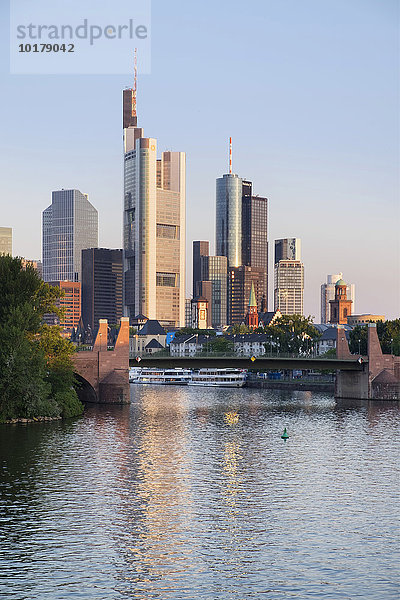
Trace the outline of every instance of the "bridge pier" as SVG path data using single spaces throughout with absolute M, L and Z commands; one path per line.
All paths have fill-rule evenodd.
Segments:
M 121 317 L 121 324 L 114 350 L 108 350 L 107 346 L 108 334 L 108 324 L 106 319 L 100 319 L 99 328 L 94 345 L 92 350 L 88 351 L 77 352 L 73 357 L 76 373 L 90 385 L 95 394 L 87 394 L 84 399 L 87 403 L 95 401 L 107 404 L 125 404 L 130 403 L 129 368 L 129 318 Z
M 368 355 L 358 357 L 363 366 L 363 371 L 337 371 L 335 389 L 335 398 L 340 399 L 355 398 L 359 399 L 394 400 L 400 400 L 400 358 L 392 355 L 384 355 L 382 352 L 375 323 L 368 323 Z M 346 360 L 355 357 L 350 352 L 343 325 L 338 325 L 337 332 L 337 358 Z

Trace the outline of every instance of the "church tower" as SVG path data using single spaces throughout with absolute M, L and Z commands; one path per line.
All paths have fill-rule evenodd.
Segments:
M 258 311 L 254 287 L 254 283 L 252 282 L 250 295 L 248 308 L 248 312 L 246 316 L 246 323 L 250 329 L 255 329 L 258 327 Z
M 330 305 L 330 324 L 347 324 L 347 318 L 351 313 L 352 300 L 347 300 L 347 284 L 342 280 L 344 279 L 339 279 L 335 285 L 335 299 L 329 301 Z

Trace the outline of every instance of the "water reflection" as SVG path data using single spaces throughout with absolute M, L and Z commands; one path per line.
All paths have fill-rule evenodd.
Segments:
M 395 560 L 398 528 L 393 509 L 398 501 L 399 404 L 336 402 L 331 397 L 303 392 L 296 393 L 262 390 L 229 390 L 132 386 L 132 407 L 91 407 L 81 419 L 62 423 L 48 423 L 0 428 L 0 595 L 14 600 L 81 598 L 88 600 L 126 597 L 144 600 L 213 600 L 218 597 L 239 600 L 266 598 L 327 598 L 362 597 L 369 600 L 396 598 Z M 280 437 L 285 426 L 291 437 L 285 444 Z

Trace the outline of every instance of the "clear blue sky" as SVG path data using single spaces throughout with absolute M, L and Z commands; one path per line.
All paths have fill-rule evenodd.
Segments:
M 152 2 L 152 72 L 139 78 L 138 103 L 139 121 L 148 136 L 157 137 L 160 148 L 187 152 L 187 226 L 188 256 L 192 239 L 214 239 L 215 179 L 227 170 L 228 137 L 234 137 L 234 172 L 253 181 L 255 192 L 270 199 L 270 249 L 276 237 L 301 237 L 306 274 L 305 312 L 319 318 L 320 285 L 329 273 L 343 272 L 346 281 L 356 284 L 356 311 L 384 314 L 389 318 L 399 317 L 399 95 L 398 1 L 394 0 L 265 0 L 188 3 L 176 0 Z M 132 82 L 128 76 L 30 76 L 8 75 L 8 9 L 6 1 L 1 6 L 2 27 L 1 80 L 1 225 L 14 227 L 14 252 L 33 259 L 41 256 L 41 212 L 51 202 L 51 190 L 75 187 L 87 193 L 100 214 L 100 245 L 121 248 L 122 182 L 121 90 Z

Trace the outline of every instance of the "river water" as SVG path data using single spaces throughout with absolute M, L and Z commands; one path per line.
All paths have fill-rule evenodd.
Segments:
M 132 406 L 90 407 L 82 418 L 61 422 L 0 426 L 0 598 L 19 600 L 109 599 L 168 600 L 333 599 L 394 600 L 399 598 L 399 404 L 364 402 L 338 405 L 330 395 L 250 389 L 232 390 L 183 387 L 131 386 Z M 280 438 L 285 426 L 290 436 L 287 442 Z

